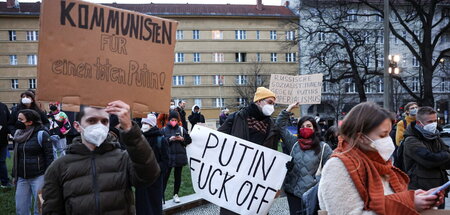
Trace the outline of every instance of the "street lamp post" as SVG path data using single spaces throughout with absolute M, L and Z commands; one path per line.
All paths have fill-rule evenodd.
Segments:
M 389 0 L 384 0 L 384 63 L 384 88 L 383 107 L 388 110 L 393 111 L 393 104 L 392 99 L 393 95 L 392 90 L 392 84 L 393 86 L 391 75 L 390 77 L 389 71 L 390 65 L 385 62 L 389 62 L 389 55 L 390 49 L 389 45 L 390 39 L 389 19 L 390 15 Z

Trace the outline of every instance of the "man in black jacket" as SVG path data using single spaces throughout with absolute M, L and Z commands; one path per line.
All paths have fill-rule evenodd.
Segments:
M 437 112 L 430 107 L 420 107 L 417 113 L 416 121 L 411 123 L 407 128 L 404 134 L 404 159 L 405 169 L 411 180 L 409 186 L 409 190 L 418 190 L 416 189 L 428 190 L 439 186 L 447 182 L 448 180 L 446 169 L 450 169 L 450 152 L 449 148 L 440 137 L 440 133 L 437 129 Z M 440 208 L 445 208 L 445 204 L 441 204 Z
M 9 187 L 11 186 L 9 180 L 7 168 L 6 164 L 6 160 L 8 147 L 8 127 L 7 129 L 8 122 L 10 118 L 10 113 L 8 108 L 5 104 L 0 102 L 0 175 L 1 187 Z
M 263 87 L 258 87 L 253 101 L 249 106 L 244 108 L 241 110 L 230 115 L 221 127 L 217 130 L 234 136 L 272 149 L 277 150 L 279 139 L 280 141 L 280 131 L 276 126 L 271 116 L 274 111 L 274 107 L 276 99 L 276 95 L 268 89 Z M 237 214 L 221 207 L 220 214 L 223 215 L 232 215 Z
M 181 99 L 178 103 L 178 108 L 177 106 L 175 110 L 179 113 L 179 115 L 182 123 L 182 127 L 186 129 L 188 132 L 189 128 L 188 130 L 188 124 L 186 120 L 186 114 L 185 109 L 186 105 L 186 101 L 182 100 Z
M 191 126 L 191 131 L 197 123 L 205 123 L 205 119 L 203 115 L 202 115 L 200 111 L 200 107 L 198 105 L 194 105 L 192 108 L 192 112 L 190 116 L 188 117 L 189 123 L 190 121 L 192 128 Z
M 77 121 L 73 126 L 81 133 L 81 137 L 75 138 L 67 150 L 67 154 L 52 163 L 45 173 L 45 181 L 43 189 L 43 214 L 135 214 L 132 186 L 144 186 L 152 184 L 160 175 L 160 169 L 153 151 L 142 134 L 139 126 L 131 121 L 129 105 L 121 101 L 115 101 L 108 104 L 106 109 L 88 107 L 83 109 L 77 116 Z M 116 138 L 109 135 L 109 114 L 114 114 L 118 116 L 120 124 L 120 137 L 127 146 L 127 151 L 121 150 Z

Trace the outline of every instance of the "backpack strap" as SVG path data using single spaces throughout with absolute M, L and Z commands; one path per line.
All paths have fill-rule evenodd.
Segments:
M 180 132 L 182 137 L 184 137 L 183 130 L 185 129 L 181 126 L 179 126 L 179 127 L 181 131 Z
M 43 138 L 43 134 L 45 131 L 44 130 L 40 130 L 39 132 L 38 130 L 38 137 L 37 135 L 39 145 L 42 147 L 43 143 L 42 145 Z
M 406 119 L 401 120 L 403 121 L 404 128 L 406 131 L 407 126 L 407 122 Z
M 158 142 L 156 144 L 158 149 L 161 149 L 162 145 L 163 136 L 158 136 L 156 140 Z

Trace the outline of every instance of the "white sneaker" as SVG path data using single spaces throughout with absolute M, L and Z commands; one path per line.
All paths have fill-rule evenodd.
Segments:
M 173 201 L 176 203 L 180 203 L 180 199 L 178 195 L 176 193 L 173 197 Z

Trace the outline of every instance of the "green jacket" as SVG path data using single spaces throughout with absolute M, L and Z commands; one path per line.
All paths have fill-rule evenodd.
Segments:
M 121 141 L 127 145 L 127 151 L 122 151 L 118 142 L 110 135 L 101 146 L 91 151 L 81 142 L 81 138 L 77 137 L 69 147 L 66 155 L 58 159 L 52 163 L 46 172 L 43 190 L 43 214 L 80 214 L 84 215 L 95 214 L 135 214 L 133 194 L 131 186 L 148 185 L 152 183 L 159 177 L 160 173 L 158 163 L 152 150 L 146 140 L 142 135 L 138 126 L 135 123 L 130 131 L 121 133 Z

